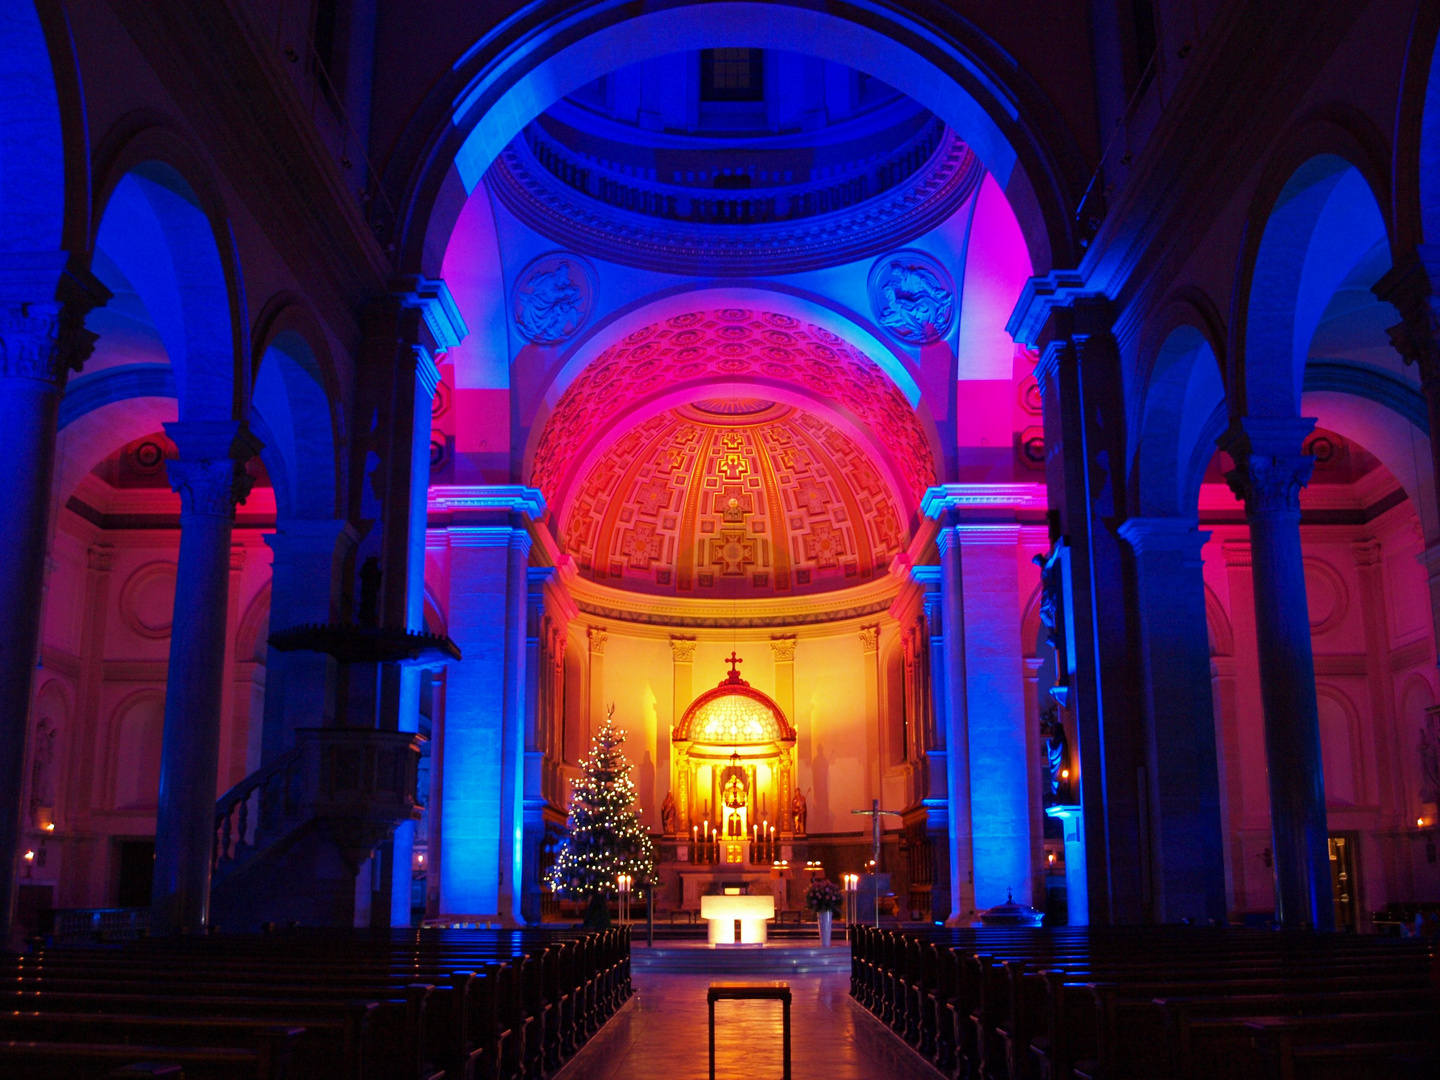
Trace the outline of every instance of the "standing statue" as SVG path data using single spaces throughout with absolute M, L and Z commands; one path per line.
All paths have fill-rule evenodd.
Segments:
M 1429 714 L 1420 728 L 1418 750 L 1420 762 L 1421 783 L 1419 795 L 1421 804 L 1440 803 L 1440 716 Z
M 791 808 L 794 821 L 794 830 L 797 835 L 806 835 L 807 802 L 801 789 L 797 786 L 794 791 Z
M 1046 758 L 1046 784 L 1044 801 L 1046 805 L 1072 803 L 1069 778 L 1064 773 L 1068 772 L 1069 753 L 1067 736 L 1056 707 L 1052 706 L 1042 714 L 1040 727 Z
M 678 815 L 676 805 L 671 792 L 667 792 L 661 806 L 661 816 L 663 833 L 667 835 L 674 835 L 678 830 Z
M 31 809 L 32 820 L 38 828 L 50 821 L 50 813 L 55 805 L 53 774 L 54 749 L 56 730 L 49 720 L 41 718 L 36 726 L 32 758 Z

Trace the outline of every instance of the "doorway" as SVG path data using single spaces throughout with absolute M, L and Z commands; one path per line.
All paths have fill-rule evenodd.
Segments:
M 1339 833 L 1330 836 L 1328 842 L 1336 930 L 1356 932 L 1358 921 L 1358 881 L 1355 870 L 1355 850 L 1358 843 L 1358 833 Z
M 129 908 L 149 907 L 151 901 L 155 845 L 153 840 L 129 840 L 119 842 L 119 864 L 116 903 L 116 907 Z

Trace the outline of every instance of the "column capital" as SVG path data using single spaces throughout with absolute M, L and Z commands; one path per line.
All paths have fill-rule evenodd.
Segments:
M 88 312 L 107 303 L 112 293 L 87 270 L 80 269 L 66 251 L 47 252 L 7 254 L 4 267 L 0 267 L 0 377 L 34 379 L 60 389 L 71 371 L 78 371 L 91 354 L 99 335 L 84 328 Z
M 180 454 L 178 459 L 167 462 L 167 470 L 172 488 L 181 496 L 182 514 L 214 517 L 233 517 L 236 504 L 243 503 L 255 481 L 245 470 L 245 464 L 260 452 L 263 444 L 238 421 L 178 421 L 164 424 L 166 434 L 175 442 Z
M 1211 536 L 1211 532 L 1198 529 L 1198 521 L 1193 518 L 1151 518 L 1138 517 L 1128 519 L 1118 527 L 1118 533 L 1137 554 L 1153 552 L 1175 552 L 1198 559 L 1205 544 Z
M 770 644 L 776 663 L 793 663 L 795 657 L 796 637 L 792 635 L 772 637 Z
M 1042 333 L 1054 310 L 1074 303 L 1077 298 L 1087 296 L 1085 276 L 1078 271 L 1061 269 L 1045 275 L 1033 276 L 1027 280 L 1007 323 L 1006 329 L 1016 343 L 1028 348 L 1035 348 L 1041 339 Z
M 878 651 L 878 640 L 881 628 L 877 625 L 860 627 L 859 634 L 863 651 L 867 654 L 872 654 Z
M 1357 567 L 1368 567 L 1381 565 L 1382 557 L 1382 544 L 1372 539 L 1355 542 L 1352 549 L 1354 560 Z
M 693 663 L 697 641 L 693 638 L 689 638 L 672 636 L 669 640 L 674 663 L 681 663 L 688 664 Z
M 1299 512 L 1299 492 L 1308 482 L 1314 466 L 1314 458 L 1302 452 L 1304 440 L 1315 427 L 1315 419 L 1299 417 L 1270 418 L 1241 417 L 1219 441 L 1220 448 L 1230 455 L 1236 466 L 1224 476 L 1234 494 L 1245 503 L 1247 515 L 1275 512 Z
M 604 655 L 606 644 L 608 640 L 608 631 L 603 627 L 592 627 L 587 627 L 587 637 L 589 645 L 589 650 L 592 655 Z
M 1387 329 L 1391 343 L 1407 364 L 1417 364 L 1423 384 L 1428 390 L 1440 382 L 1440 245 L 1419 245 L 1397 259 L 1391 269 L 1372 286 L 1371 291 L 1381 300 L 1389 303 L 1399 311 L 1403 321 Z

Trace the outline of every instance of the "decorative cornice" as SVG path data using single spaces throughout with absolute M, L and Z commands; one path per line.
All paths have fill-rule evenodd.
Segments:
M 1054 308 L 1071 303 L 1077 297 L 1085 294 L 1085 278 L 1079 271 L 1061 269 L 1042 276 L 1034 276 L 1027 280 L 1006 325 L 1006 329 L 1016 343 L 1027 348 L 1034 348 L 1038 343 L 1044 326 Z
M 1004 507 L 1019 510 L 1044 510 L 1047 505 L 1046 487 L 1043 483 L 955 483 L 933 486 L 927 490 L 922 498 L 921 507 L 922 515 L 938 521 L 945 511 L 989 507 Z
M 1198 529 L 1198 521 L 1193 518 L 1138 518 L 1131 518 L 1120 524 L 1117 531 L 1137 554 L 1153 552 L 1174 552 L 1197 557 L 1212 534 Z
M 518 513 L 524 514 L 533 521 L 542 518 L 547 510 L 544 496 L 538 489 L 521 485 L 432 485 L 428 491 L 428 508 L 430 512 L 476 511 Z
M 413 275 L 396 280 L 392 286 L 392 292 L 402 307 L 419 309 L 434 340 L 437 352 L 444 352 L 459 345 L 468 334 L 468 328 L 447 284 L 441 279 Z
M 737 606 L 733 601 L 657 596 L 635 593 L 605 586 L 579 576 L 569 586 L 579 611 L 598 619 L 679 629 L 727 628 L 781 628 L 839 622 L 886 613 L 905 581 L 887 576 L 850 589 L 792 597 L 764 597 L 749 599 Z

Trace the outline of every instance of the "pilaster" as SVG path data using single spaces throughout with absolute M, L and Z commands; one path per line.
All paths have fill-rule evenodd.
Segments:
M 531 543 L 530 524 L 544 514 L 544 502 L 538 490 L 508 487 L 447 489 L 445 507 L 452 516 L 447 531 L 450 546 L 449 629 L 463 659 L 448 666 L 441 808 L 444 826 L 440 831 L 440 908 L 443 915 L 490 917 L 512 925 L 524 918 L 524 813 L 527 730 L 527 670 L 531 580 L 527 572 Z

